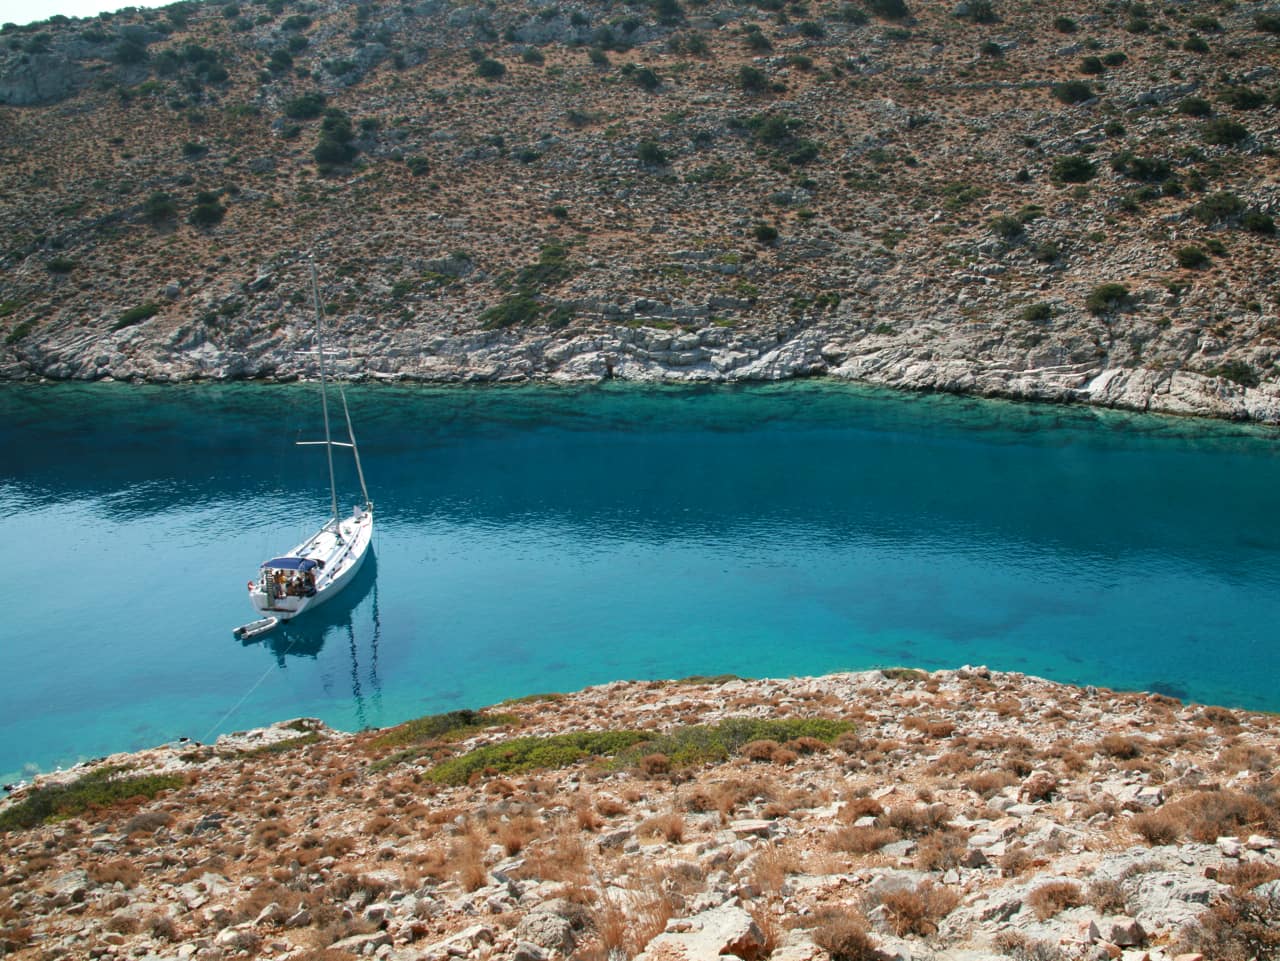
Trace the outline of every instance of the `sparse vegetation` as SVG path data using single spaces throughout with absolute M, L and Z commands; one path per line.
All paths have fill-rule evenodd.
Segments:
M 1085 304 L 1086 309 L 1091 313 L 1097 315 L 1123 310 L 1130 302 L 1130 294 L 1128 289 L 1125 285 L 1117 283 L 1104 283 L 1094 288 L 1087 297 Z
M 186 781 L 182 775 L 129 775 L 126 770 L 118 767 L 102 767 L 66 784 L 49 785 L 34 789 L 20 802 L 0 812 L 0 831 L 13 831 L 31 828 L 49 821 L 77 816 L 96 808 L 104 808 L 135 799 L 150 799 L 165 791 L 180 787 Z

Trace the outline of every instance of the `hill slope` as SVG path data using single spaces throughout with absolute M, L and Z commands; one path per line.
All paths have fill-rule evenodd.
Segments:
M 53 21 L 0 32 L 0 229 L 6 239 L 0 283 L 0 376 L 96 378 L 293 377 L 307 372 L 306 254 L 315 254 L 352 374 L 440 380 L 616 377 L 700 380 L 759 379 L 825 373 L 900 386 L 1060 399 L 1280 421 L 1275 260 L 1278 16 L 1261 3 L 1198 4 L 971 2 L 554 4 L 268 2 L 178 5 L 81 21 Z

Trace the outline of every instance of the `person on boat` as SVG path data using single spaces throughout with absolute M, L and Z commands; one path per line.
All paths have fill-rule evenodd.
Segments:
M 304 573 L 303 583 L 306 596 L 313 596 L 315 593 L 316 586 L 314 573 L 310 570 Z

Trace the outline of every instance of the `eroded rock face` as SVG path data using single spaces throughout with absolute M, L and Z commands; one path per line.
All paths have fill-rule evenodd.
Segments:
M 27 59 L 11 58 L 0 63 L 0 103 L 16 107 L 57 102 L 78 91 L 85 82 L 85 72 L 81 66 L 63 57 L 50 54 L 32 54 Z

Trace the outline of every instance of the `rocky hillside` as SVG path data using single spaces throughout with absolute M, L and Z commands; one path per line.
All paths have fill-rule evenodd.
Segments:
M 828 374 L 886 384 L 1280 421 L 1276 280 L 1280 9 L 1266 3 L 960 0 L 520 2 L 232 0 L 2 28 L 0 62 L 0 377 L 157 379 L 295 377 L 308 372 L 307 254 L 314 254 L 351 376 L 446 380 L 610 377 L 710 381 Z
M 20 790 L 0 810 L 0 952 L 21 959 L 95 958 L 440 961 L 456 958 L 544 961 L 578 959 L 841 961 L 1107 961 L 1239 961 L 1280 958 L 1280 727 L 1275 716 L 1183 704 L 1169 697 L 1066 687 L 1019 675 L 966 668 L 932 673 L 890 670 L 786 680 L 690 679 L 680 682 L 620 683 L 414 721 L 396 728 L 346 736 L 305 720 L 222 738 L 212 747 L 189 742 L 102 760 Z

